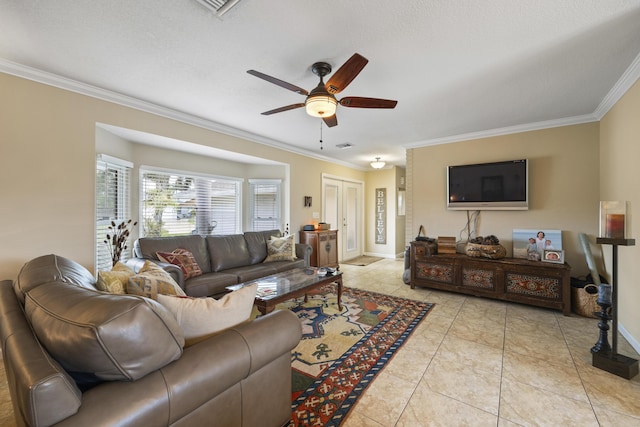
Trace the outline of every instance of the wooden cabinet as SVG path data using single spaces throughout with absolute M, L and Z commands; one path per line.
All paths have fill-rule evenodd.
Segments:
M 319 230 L 315 231 L 300 231 L 300 243 L 309 244 L 312 248 L 312 253 L 310 257 L 310 265 L 317 267 L 328 267 L 339 268 L 338 259 L 338 249 L 337 230 Z
M 411 289 L 417 286 L 444 290 L 556 309 L 563 311 L 566 316 L 571 312 L 570 266 L 566 264 L 559 264 L 511 258 L 505 258 L 497 260 L 470 257 L 460 254 L 443 254 L 430 256 L 424 246 L 426 242 L 411 242 Z

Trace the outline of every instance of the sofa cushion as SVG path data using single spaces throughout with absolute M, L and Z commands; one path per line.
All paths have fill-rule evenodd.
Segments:
M 229 293 L 217 300 L 209 297 L 203 298 L 183 297 L 163 295 L 158 295 L 158 302 L 167 308 L 176 318 L 183 332 L 187 346 L 206 338 L 216 333 L 232 327 L 249 320 L 254 302 L 258 284 L 253 284 Z
M 178 295 L 182 296 L 186 295 L 182 289 L 173 279 L 170 274 L 152 261 L 147 260 L 137 274 L 129 278 L 126 289 L 127 293 L 142 296 L 156 300 L 158 294 Z
M 276 229 L 274 230 L 251 232 L 245 232 L 244 235 L 250 255 L 250 263 L 253 264 L 262 263 L 267 256 L 267 242 L 271 236 L 281 237 L 281 231 Z
M 184 340 L 181 330 L 174 317 L 161 305 L 149 299 L 128 295 L 114 295 L 57 282 L 51 282 L 38 286 L 25 295 L 25 313 L 39 341 L 52 356 L 75 378 L 85 378 L 92 376 L 101 380 L 136 380 L 181 357 Z
M 202 275 L 203 273 L 192 253 L 186 249 L 178 248 L 170 252 L 160 251 L 156 252 L 157 258 L 161 261 L 173 264 L 178 266 L 183 270 L 185 280 Z
M 135 275 L 134 269 L 120 262 L 117 262 L 110 271 L 98 271 L 98 279 L 96 285 L 97 289 L 106 292 L 116 294 L 126 294 L 126 288 L 129 278 Z
M 267 250 L 268 254 L 266 258 L 263 262 L 267 263 L 275 261 L 293 261 L 296 259 L 295 246 L 295 235 L 291 235 L 282 237 L 276 237 L 272 236 L 267 242 Z
M 157 251 L 167 252 L 171 252 L 177 248 L 182 248 L 187 250 L 192 253 L 203 273 L 211 272 L 210 258 L 205 240 L 201 235 L 186 235 L 184 236 L 158 237 L 153 238 L 147 237 L 138 239 L 134 245 L 136 256 L 149 259 L 158 259 L 156 255 Z
M 231 268 L 242 266 L 250 265 L 250 256 L 244 236 L 241 234 L 236 235 L 212 236 L 207 236 L 206 240 L 209 251 L 212 271 L 217 272 Z
M 55 281 L 64 282 L 91 289 L 95 289 L 96 279 L 88 270 L 75 261 L 53 254 L 38 257 L 24 264 L 14 284 L 14 288 L 21 302 L 24 302 L 24 295 L 30 290 L 44 283 Z
M 225 272 L 209 273 L 191 279 L 185 282 L 184 287 L 185 293 L 190 296 L 197 297 L 201 297 L 214 296 L 228 292 L 225 288 L 230 285 L 234 285 L 238 283 L 238 279 L 236 275 Z

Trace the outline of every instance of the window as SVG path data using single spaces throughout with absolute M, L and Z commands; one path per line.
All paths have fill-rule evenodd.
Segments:
M 96 270 L 109 270 L 112 265 L 111 256 L 108 245 L 104 243 L 108 232 L 108 228 L 112 221 L 118 224 L 131 218 L 130 199 L 130 175 L 133 164 L 129 162 L 102 154 L 99 154 L 96 161 L 96 239 L 95 262 Z M 129 258 L 130 252 L 122 254 L 122 260 Z
M 187 173 L 140 168 L 140 189 L 141 235 L 151 237 L 194 234 L 206 235 L 211 234 L 235 234 L 241 232 L 241 179 L 196 175 Z
M 280 199 L 281 187 L 281 180 L 250 180 L 250 197 L 251 227 L 253 231 L 263 231 L 281 228 L 281 203 Z

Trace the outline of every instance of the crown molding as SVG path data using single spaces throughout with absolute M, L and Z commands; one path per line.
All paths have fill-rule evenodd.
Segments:
M 406 149 L 450 143 L 505 135 L 524 132 L 600 121 L 606 114 L 635 83 L 640 77 L 640 54 L 639 54 L 604 98 L 593 113 L 584 115 L 560 119 L 487 130 L 462 134 L 446 137 L 426 140 L 404 145 Z
M 402 146 L 407 149 L 451 143 L 506 135 L 546 129 L 573 125 L 594 122 L 599 120 L 594 114 L 585 114 L 587 115 L 576 116 L 567 118 L 544 121 L 526 124 L 486 130 L 461 134 L 440 138 L 431 139 L 417 142 Z
M 88 84 L 13 62 L 0 58 L 0 72 L 79 94 L 170 119 L 219 133 L 257 143 L 281 150 L 347 167 L 354 169 L 367 170 L 362 166 L 331 158 L 306 150 L 301 149 L 281 142 L 186 113 Z
M 167 118 L 212 131 L 258 143 L 277 149 L 359 170 L 368 170 L 366 167 L 335 159 L 302 149 L 271 139 L 176 110 L 57 75 L 0 58 L 0 72 L 62 89 Z M 403 148 L 407 149 L 465 141 L 545 129 L 600 121 L 640 77 L 640 53 L 604 98 L 592 114 L 512 126 L 425 140 L 403 145 Z
M 594 112 L 594 114 L 600 121 L 608 112 L 636 82 L 640 77 L 640 54 L 638 54 L 629 67 L 625 71 L 621 77 L 603 99 Z

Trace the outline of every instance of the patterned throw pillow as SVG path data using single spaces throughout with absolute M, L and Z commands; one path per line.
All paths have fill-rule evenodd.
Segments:
M 178 248 L 171 252 L 155 252 L 159 260 L 179 266 L 182 270 L 184 274 L 185 280 L 194 277 L 202 275 L 203 273 L 192 253 L 186 249 Z
M 180 297 L 165 295 L 158 295 L 158 302 L 169 310 L 176 318 L 183 332 L 187 346 L 194 344 L 214 334 L 237 325 L 248 320 L 250 317 L 257 289 L 257 284 L 252 284 L 227 294 L 218 300 L 208 297 L 204 298 Z
M 114 294 L 126 294 L 126 286 L 129 278 L 135 275 L 134 270 L 128 266 L 120 262 L 117 262 L 110 271 L 98 271 L 98 278 L 96 286 L 99 290 Z
M 171 276 L 171 275 L 152 261 L 147 260 L 137 275 L 130 277 L 127 283 L 127 293 L 146 297 L 157 300 L 159 294 L 186 296 L 184 292 Z
M 294 234 L 283 237 L 276 237 L 272 236 L 267 242 L 267 249 L 268 253 L 267 258 L 262 262 L 285 261 L 292 261 L 296 259 Z

